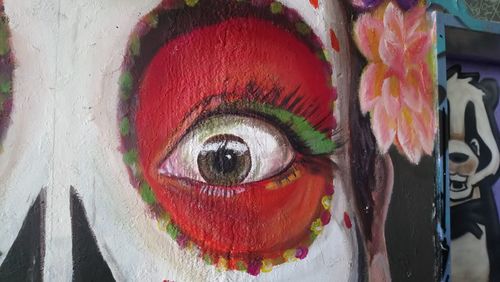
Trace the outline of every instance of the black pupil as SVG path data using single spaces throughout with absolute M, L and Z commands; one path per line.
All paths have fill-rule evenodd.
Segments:
M 222 148 L 216 151 L 215 153 L 214 168 L 222 174 L 225 174 L 229 172 L 233 171 L 236 166 L 236 154 L 231 150 L 229 150 Z
M 215 152 L 215 156 L 213 165 L 216 171 L 217 170 L 220 174 L 225 174 L 229 173 L 234 170 L 237 164 L 237 158 L 236 153 L 232 150 L 227 149 L 224 147 L 222 147 Z
M 250 171 L 252 163 L 249 149 L 245 141 L 234 135 L 225 134 L 212 137 L 205 141 L 197 159 L 198 167 L 200 173 L 203 178 L 208 184 L 215 185 L 229 186 L 241 183 L 248 175 Z

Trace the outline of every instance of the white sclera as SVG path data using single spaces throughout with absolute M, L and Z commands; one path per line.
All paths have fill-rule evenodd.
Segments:
M 198 167 L 197 158 L 203 148 L 203 144 L 212 137 L 219 135 L 233 135 L 242 139 L 248 146 L 251 157 L 251 168 L 249 174 L 242 183 L 249 183 L 265 179 L 274 176 L 283 170 L 290 164 L 294 157 L 294 151 L 286 136 L 275 127 L 271 125 L 267 122 L 256 118 L 234 115 L 219 115 L 210 117 L 196 125 L 188 134 L 183 137 L 159 168 L 159 172 L 164 175 L 182 178 L 189 178 L 201 182 L 205 182 L 200 173 Z

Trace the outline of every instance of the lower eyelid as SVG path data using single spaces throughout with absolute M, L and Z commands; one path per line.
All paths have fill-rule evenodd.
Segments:
M 271 190 L 279 189 L 292 183 L 298 179 L 302 176 L 302 171 L 296 166 L 292 165 L 290 168 L 284 171 L 276 176 L 272 177 L 272 180 L 268 183 L 265 186 L 266 189 Z
M 273 190 L 281 188 L 291 184 L 300 178 L 303 174 L 302 169 L 298 166 L 293 164 L 277 174 L 269 178 L 254 182 L 244 183 L 232 186 L 223 186 L 213 185 L 187 178 L 173 178 L 169 177 L 169 180 L 165 182 L 171 187 L 185 188 L 186 186 L 197 187 L 203 187 L 207 190 L 209 189 L 213 190 L 222 189 L 232 189 L 237 192 L 240 193 L 247 189 L 251 187 L 260 187 L 264 188 L 268 190 Z

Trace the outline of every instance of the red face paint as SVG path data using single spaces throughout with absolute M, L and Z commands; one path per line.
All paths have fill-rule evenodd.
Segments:
M 335 33 L 331 28 L 330 30 L 330 37 L 331 45 L 334 50 L 338 52 L 340 51 L 340 46 L 339 42 Z
M 344 222 L 347 229 L 351 229 L 352 228 L 352 224 L 349 214 L 346 212 L 344 212 Z
M 325 69 L 325 62 L 295 35 L 267 21 L 254 18 L 235 18 L 212 25 L 196 29 L 167 42 L 157 53 L 145 71 L 139 87 L 138 106 L 135 119 L 140 168 L 146 181 L 150 185 L 159 204 L 183 233 L 206 253 L 235 260 L 244 260 L 249 266 L 252 261 L 268 258 L 280 258 L 285 250 L 309 245 L 311 238 L 311 230 L 315 220 L 328 222 L 330 218 L 323 213 L 322 198 L 332 190 L 333 180 L 333 167 L 327 156 L 313 156 L 297 152 L 291 166 L 271 178 L 251 183 L 218 187 L 195 181 L 160 175 L 159 169 L 163 161 L 200 116 L 215 111 L 222 103 L 228 103 L 257 98 L 248 94 L 248 83 L 254 83 L 265 92 L 277 87 L 281 89 L 270 102 L 276 106 L 287 105 L 288 95 L 293 92 L 302 99 L 299 107 L 289 107 L 292 114 L 310 113 L 305 117 L 309 123 L 319 130 L 334 127 L 332 108 L 335 97 L 330 84 L 329 71 Z M 206 193 L 207 189 L 222 189 L 244 191 L 230 197 L 217 197 Z

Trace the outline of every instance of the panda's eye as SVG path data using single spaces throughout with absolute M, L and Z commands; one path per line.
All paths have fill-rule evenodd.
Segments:
M 474 152 L 477 156 L 480 156 L 480 146 L 478 140 L 475 138 L 470 141 L 470 146 Z

